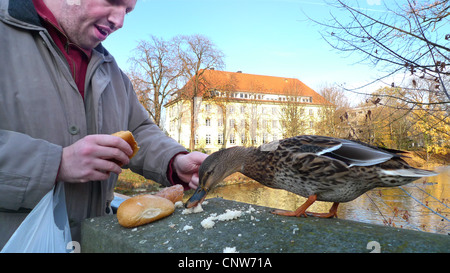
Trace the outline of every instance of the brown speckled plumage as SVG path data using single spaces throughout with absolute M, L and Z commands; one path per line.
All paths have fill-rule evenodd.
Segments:
M 209 156 L 202 165 L 199 172 L 200 184 L 199 188 L 206 192 L 218 182 L 222 181 L 226 176 L 238 171 L 264 185 L 272 188 L 283 189 L 305 197 L 314 196 L 312 203 L 316 200 L 333 202 L 338 203 L 351 201 L 368 191 L 376 187 L 391 187 L 407 184 L 421 177 L 435 175 L 433 172 L 417 169 L 408 165 L 403 159 L 400 151 L 383 149 L 358 142 L 322 136 L 308 136 L 304 135 L 272 142 L 256 148 L 235 147 L 219 151 Z M 195 194 L 191 199 L 195 200 Z

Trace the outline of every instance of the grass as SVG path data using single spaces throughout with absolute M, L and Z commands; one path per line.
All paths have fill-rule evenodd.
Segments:
M 130 170 L 126 169 L 119 175 L 115 189 L 115 193 L 116 192 L 126 195 L 130 195 L 130 196 L 143 193 L 155 192 L 159 191 L 161 185 L 151 180 L 147 179 L 142 176 L 134 173 Z

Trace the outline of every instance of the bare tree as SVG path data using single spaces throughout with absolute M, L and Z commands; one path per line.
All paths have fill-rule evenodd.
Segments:
M 177 57 L 181 62 L 183 69 L 183 75 L 188 83 L 184 87 L 179 94 L 183 99 L 190 101 L 191 113 L 191 131 L 189 148 L 192 150 L 196 147 L 194 142 L 195 134 L 196 98 L 202 97 L 206 87 L 205 79 L 203 73 L 209 69 L 221 69 L 225 66 L 223 60 L 224 56 L 223 52 L 210 40 L 204 36 L 199 34 L 187 36 L 185 35 L 177 36 L 174 40 L 177 47 Z M 201 105 L 197 105 L 198 108 Z
M 160 127 L 162 106 L 166 100 L 178 90 L 178 83 L 183 71 L 183 67 L 177 58 L 175 47 L 173 41 L 166 41 L 161 38 L 151 36 L 150 40 L 140 40 L 134 51 L 134 56 L 129 59 L 133 66 L 132 71 L 128 73 L 139 99 L 141 103 L 146 109 L 157 125 Z
M 287 95 L 286 101 L 282 103 L 280 114 L 280 122 L 283 129 L 283 138 L 287 138 L 306 133 L 305 125 L 307 121 L 305 113 L 305 105 L 302 103 L 297 101 L 297 98 L 302 95 L 302 88 L 296 80 L 284 88 L 283 93 Z
M 374 81 L 381 81 L 393 87 L 402 87 L 404 91 L 415 86 L 409 87 L 410 77 L 415 77 L 428 80 L 435 83 L 426 91 L 438 98 L 438 103 L 448 104 L 450 100 L 448 79 L 450 75 L 450 49 L 448 45 L 450 40 L 450 32 L 448 27 L 450 15 L 450 0 L 431 0 L 417 1 L 413 0 L 399 1 L 385 1 L 385 10 L 381 12 L 374 12 L 349 4 L 342 0 L 336 0 L 329 4 L 348 15 L 348 17 L 337 17 L 332 12 L 330 20 L 323 22 L 312 20 L 325 28 L 321 36 L 335 49 L 341 52 L 351 54 L 355 52 L 361 54 L 362 60 L 376 67 L 384 73 Z M 401 74 L 405 74 L 405 81 L 390 82 L 391 76 Z M 412 103 L 417 103 L 406 93 L 400 99 Z M 356 89 L 352 89 L 353 92 L 360 92 Z M 424 102 L 434 104 L 437 102 Z
M 324 86 L 318 93 L 333 105 L 324 104 L 320 108 L 320 120 L 317 124 L 316 133 L 318 134 L 336 137 L 346 137 L 348 133 L 343 124 L 341 117 L 350 109 L 350 104 L 342 89 L 335 86 Z
M 236 86 L 236 80 L 233 74 L 228 80 L 226 77 L 221 77 L 220 75 L 216 75 L 217 77 L 212 76 L 205 78 L 205 82 L 208 87 L 208 92 L 202 96 L 207 99 L 213 104 L 217 105 L 221 111 L 222 115 L 221 117 L 223 121 L 222 132 L 223 139 L 222 140 L 222 148 L 226 148 L 226 146 L 228 139 L 227 128 L 228 130 L 228 118 L 227 120 L 228 107 L 233 101 L 233 97 Z M 235 128 L 230 128 L 231 131 Z

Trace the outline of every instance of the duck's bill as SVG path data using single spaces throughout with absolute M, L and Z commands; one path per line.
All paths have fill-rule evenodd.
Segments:
M 203 202 L 208 192 L 208 191 L 203 188 L 199 187 L 187 202 L 186 201 L 185 207 L 188 208 L 194 207 Z

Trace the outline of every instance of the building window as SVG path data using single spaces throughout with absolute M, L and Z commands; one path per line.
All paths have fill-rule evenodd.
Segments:
M 206 134 L 206 144 L 211 144 L 211 134 Z
M 314 115 L 314 113 L 313 109 L 309 109 L 309 115 L 312 116 Z
M 242 133 L 240 137 L 241 137 L 241 144 L 245 144 L 246 142 L 246 140 L 245 133 Z
M 235 135 L 234 134 L 230 134 L 229 139 L 230 144 L 235 144 Z
M 252 138 L 252 145 L 256 145 L 257 143 L 257 138 L 258 137 L 254 136 Z
M 198 135 L 196 134 L 194 138 L 194 144 L 197 145 L 198 145 L 199 141 L 198 139 Z
M 221 117 L 219 118 L 218 119 L 218 126 L 221 127 L 223 126 L 223 118 Z
M 208 113 L 211 109 L 211 105 L 209 104 L 205 104 L 205 109 Z
M 309 122 L 310 128 L 313 128 L 314 124 L 314 122 L 312 121 Z
M 273 129 L 277 129 L 278 127 L 278 121 L 276 120 L 272 120 L 272 127 Z
M 240 113 L 243 114 L 245 113 L 246 107 L 245 105 L 241 105 L 240 108 Z
M 221 145 L 224 143 L 223 136 L 222 132 L 221 134 L 220 132 L 218 135 L 218 144 Z
M 208 117 L 205 121 L 205 125 L 209 127 L 210 125 L 211 127 L 211 119 L 209 118 Z
M 235 124 L 235 119 L 231 119 L 229 120 L 230 122 L 230 128 L 234 128 Z

